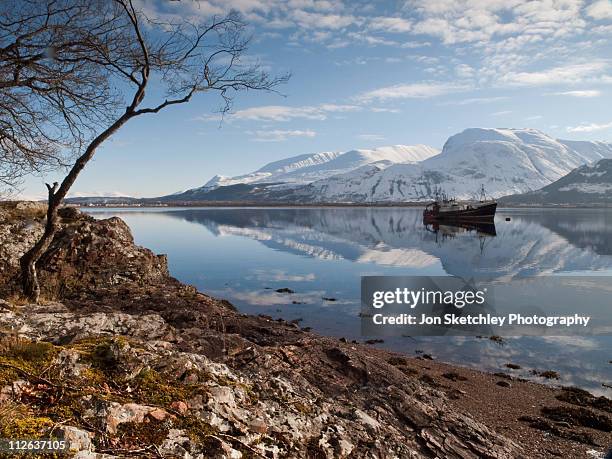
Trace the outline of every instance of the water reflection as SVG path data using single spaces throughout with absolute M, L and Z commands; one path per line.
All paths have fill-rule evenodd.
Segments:
M 131 226 L 137 242 L 159 253 L 167 253 L 173 275 L 217 296 L 227 298 L 246 313 L 262 313 L 291 320 L 303 319 L 300 323 L 324 334 L 360 339 L 360 275 L 450 275 L 462 278 L 487 277 L 502 280 L 525 276 L 572 273 L 612 274 L 612 212 L 605 210 L 499 210 L 494 226 L 473 228 L 423 225 L 421 209 L 399 208 L 280 208 L 258 209 L 214 208 L 184 209 L 100 209 L 92 211 L 99 219 L 117 214 Z M 601 382 L 612 383 L 612 367 L 609 363 L 612 339 L 608 337 L 536 337 L 508 338 L 503 346 L 487 339 L 448 336 L 433 338 L 388 338 L 382 346 L 413 354 L 418 348 L 445 360 L 494 371 L 505 370 L 505 363 L 518 363 L 524 368 L 517 373 L 526 377 L 530 368 L 557 370 L 562 375 L 561 384 L 576 384 L 604 394 Z
M 423 225 L 420 209 L 333 208 L 329 209 L 198 209 L 164 212 L 169 216 L 200 224 L 217 236 L 234 235 L 255 239 L 269 248 L 324 259 L 342 259 L 391 266 L 420 268 L 440 262 L 446 274 L 466 278 L 484 275 L 495 278 L 541 275 L 562 272 L 602 271 L 612 269 L 612 223 L 609 212 L 551 211 L 501 213 L 495 224 L 464 225 Z M 511 222 L 504 218 L 511 214 Z

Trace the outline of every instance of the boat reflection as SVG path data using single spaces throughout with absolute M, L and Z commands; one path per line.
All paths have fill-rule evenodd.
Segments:
M 496 234 L 495 222 L 481 222 L 461 221 L 443 222 L 445 223 L 427 221 L 429 220 L 423 218 L 423 224 L 426 230 L 434 233 L 439 234 L 443 237 L 454 237 L 460 234 L 474 232 L 479 236 L 485 236 L 495 237 L 497 233 Z

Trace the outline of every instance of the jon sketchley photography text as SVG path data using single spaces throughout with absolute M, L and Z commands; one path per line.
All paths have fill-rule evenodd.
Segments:
M 387 316 L 379 313 L 372 316 L 372 320 L 375 325 L 454 325 L 458 326 L 465 325 L 489 325 L 502 327 L 507 326 L 544 326 L 549 327 L 564 326 L 568 327 L 577 326 L 587 327 L 590 321 L 590 316 L 583 316 L 576 314 L 569 316 L 546 316 L 515 314 L 509 314 L 505 316 L 500 316 L 488 314 L 466 315 L 461 316 L 450 313 L 445 314 L 442 316 L 433 316 L 425 314 L 420 315 L 403 313 L 402 314 Z

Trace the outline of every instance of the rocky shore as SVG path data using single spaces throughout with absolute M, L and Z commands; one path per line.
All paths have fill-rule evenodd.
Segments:
M 147 457 L 182 458 L 305 458 L 545 458 L 602 458 L 612 442 L 612 401 L 575 388 L 551 388 L 500 374 L 486 374 L 422 358 L 416 359 L 301 330 L 298 325 L 239 313 L 227 302 L 206 295 L 170 277 L 165 257 L 135 245 L 128 226 L 118 218 L 97 221 L 73 208 L 61 209 L 62 227 L 39 266 L 45 301 L 36 306 L 21 298 L 16 283 L 19 256 L 32 245 L 42 230 L 43 210 L 35 203 L 0 203 L 0 438 L 63 438 L 69 440 L 75 458 Z

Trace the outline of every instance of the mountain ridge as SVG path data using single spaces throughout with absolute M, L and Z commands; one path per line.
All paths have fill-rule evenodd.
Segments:
M 438 154 L 439 150 L 426 145 L 418 144 L 416 145 L 399 145 L 385 146 L 372 149 L 355 149 L 344 152 L 325 152 L 300 155 L 272 162 L 265 165 L 253 172 L 233 177 L 227 177 L 220 175 L 216 175 L 201 187 L 185 190 L 193 195 L 195 190 L 208 191 L 219 187 L 240 184 L 273 183 L 285 183 L 293 185 L 302 185 L 356 169 L 364 165 L 375 163 L 385 164 L 417 162 Z
M 612 205 L 612 159 L 604 158 L 594 163 L 580 166 L 558 180 L 538 190 L 522 194 L 503 197 L 500 202 L 504 204 L 513 205 Z

